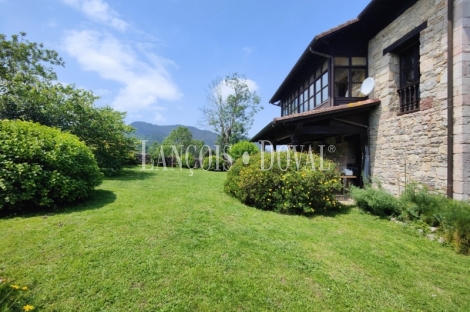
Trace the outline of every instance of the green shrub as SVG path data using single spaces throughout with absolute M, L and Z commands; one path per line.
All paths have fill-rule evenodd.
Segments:
M 213 156 L 205 157 L 202 165 L 202 169 L 209 171 L 213 171 L 217 170 L 226 171 L 229 166 L 227 162 L 222 158 L 215 155 L 211 155 Z M 218 161 L 218 165 L 217 167 L 217 163 Z
M 245 166 L 242 160 L 240 159 L 239 161 L 235 161 L 230 168 L 229 172 L 228 170 L 226 181 L 224 183 L 224 191 L 228 194 L 232 195 L 236 198 L 240 198 L 241 194 L 241 190 L 238 185 L 239 183 L 239 178 L 240 172 Z
M 184 168 L 194 168 L 195 166 L 195 159 L 192 153 L 186 153 L 186 154 L 182 156 L 182 163 Z
M 355 200 L 357 207 L 363 210 L 382 217 L 400 214 L 402 204 L 398 198 L 397 198 L 380 187 L 379 188 L 375 188 L 367 184 L 363 189 L 356 187 L 352 186 L 350 189 L 350 193 L 351 197 Z
M 241 141 L 231 146 L 228 154 L 232 157 L 233 161 L 235 161 L 243 156 L 243 155 L 246 151 L 249 155 L 253 155 L 259 153 L 259 149 L 257 145 L 251 142 L 247 141 Z
M 435 194 L 431 194 L 428 187 L 425 185 L 420 185 L 416 183 L 411 183 L 406 186 L 404 193 L 399 197 L 403 203 L 402 208 L 401 218 L 407 220 L 413 221 L 414 220 L 421 220 L 432 226 L 438 226 L 441 219 L 441 215 L 440 213 L 447 204 L 447 199 L 443 195 Z
M 28 209 L 33 209 L 38 206 L 49 207 L 54 207 L 61 204 L 68 203 L 88 197 L 94 188 L 101 183 L 102 175 L 90 150 L 75 136 L 52 128 L 29 122 L 2 120 L 0 124 L 0 209 L 5 209 L 17 212 Z
M 443 227 L 446 234 L 446 239 L 454 248 L 457 252 L 465 254 L 470 254 L 470 207 L 469 203 L 456 200 L 447 200 L 447 207 L 442 211 L 443 217 Z
M 261 209 L 291 214 L 310 213 L 317 209 L 331 209 L 339 206 L 333 194 L 341 189 L 340 176 L 334 164 L 330 161 L 324 160 L 324 167 L 330 170 L 320 170 L 320 159 L 318 155 L 302 153 L 297 153 L 298 166 L 293 152 L 276 152 L 274 153 L 260 153 L 250 157 L 250 161 L 246 166 L 241 159 L 238 159 L 229 171 L 224 186 L 225 192 L 239 199 L 246 204 Z M 265 169 L 269 168 L 270 156 L 274 155 L 275 161 L 271 169 L 263 171 L 261 165 L 263 154 L 265 158 Z

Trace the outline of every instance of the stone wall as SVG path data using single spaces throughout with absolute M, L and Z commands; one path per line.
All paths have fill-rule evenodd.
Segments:
M 373 177 L 380 181 L 385 188 L 395 194 L 402 192 L 406 182 L 415 181 L 427 184 L 433 190 L 445 193 L 447 184 L 447 32 L 447 0 L 420 0 L 384 29 L 369 42 L 369 73 L 377 82 L 371 98 L 379 98 L 383 101 L 378 108 L 371 112 L 370 122 L 371 171 Z M 420 111 L 399 115 L 399 98 L 396 90 L 399 86 L 399 56 L 389 53 L 383 56 L 383 50 L 427 20 L 427 28 L 420 32 L 420 68 L 421 72 L 420 85 L 421 98 Z
M 455 0 L 454 19 L 454 198 L 468 200 L 470 192 L 470 42 L 469 38 L 470 34 L 470 0 Z

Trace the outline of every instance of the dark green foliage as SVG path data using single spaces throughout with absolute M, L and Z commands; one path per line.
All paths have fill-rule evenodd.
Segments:
M 51 207 L 87 198 L 96 186 L 100 185 L 102 177 L 93 155 L 86 145 L 75 136 L 68 133 L 63 133 L 56 129 L 29 122 L 2 120 L 0 124 L 0 208 L 6 209 L 16 212 L 33 209 L 38 206 Z
M 237 160 L 230 170 L 224 185 L 225 192 L 239 199 L 245 204 L 265 210 L 271 210 L 282 213 L 294 214 L 303 213 L 310 213 L 318 209 L 328 210 L 338 207 L 334 194 L 341 189 L 340 176 L 333 162 L 325 160 L 323 166 L 324 170 L 320 170 L 320 156 L 311 154 L 287 152 L 277 152 L 275 153 L 261 153 L 251 156 L 249 164 L 244 166 L 242 159 Z M 264 168 L 269 169 L 271 154 L 275 160 L 273 166 L 269 170 L 261 170 L 262 157 L 264 157 Z
M 447 240 L 454 248 L 457 252 L 465 254 L 470 254 L 470 203 L 454 200 L 447 201 L 447 206 L 443 212 L 442 210 L 443 218 L 443 225 L 446 235 Z
M 187 153 L 186 154 L 182 156 L 182 163 L 184 168 L 194 168 L 195 166 L 195 159 L 192 153 Z
M 179 156 L 183 156 L 186 152 L 190 153 L 194 156 L 198 156 L 201 149 L 204 145 L 204 142 L 199 140 L 194 140 L 191 132 L 187 127 L 179 126 L 170 133 L 163 141 L 161 145 L 163 149 L 163 153 L 166 157 L 175 156 L 175 148 Z M 162 152 L 157 144 L 154 143 L 152 147 L 153 152 L 152 157 L 153 159 L 160 157 Z
M 435 226 L 439 225 L 441 218 L 440 212 L 447 204 L 447 199 L 442 195 L 430 193 L 429 188 L 424 185 L 419 185 L 416 183 L 411 183 L 406 186 L 404 193 L 400 196 L 403 203 L 401 217 L 406 220 L 421 220 L 430 225 Z
M 157 125 L 145 122 L 139 121 L 135 121 L 129 125 L 136 129 L 133 135 L 139 140 L 147 140 L 146 145 L 148 148 L 153 145 L 154 142 L 161 142 L 173 131 L 181 125 Z M 191 132 L 194 139 L 197 140 L 202 141 L 206 144 L 212 148 L 215 146 L 217 139 L 217 134 L 208 130 L 202 130 L 195 127 L 189 126 L 185 126 Z
M 7 40 L 7 38 L 4 34 L 0 34 L 0 77 L 6 80 L 20 79 L 24 81 L 30 81 L 39 77 L 46 79 L 53 80 L 57 79 L 55 72 L 49 67 L 44 66 L 47 63 L 62 66 L 65 64 L 56 51 L 45 49 L 43 45 L 25 40 L 26 33 L 22 32 L 18 35 L 12 35 L 11 40 Z
M 242 157 L 246 151 L 249 155 L 253 155 L 259 153 L 259 149 L 257 145 L 251 142 L 244 140 L 246 141 L 241 141 L 237 143 L 236 143 L 230 147 L 229 154 L 232 157 L 233 161 L 234 161 Z
M 202 169 L 209 171 L 213 171 L 217 170 L 224 171 L 228 169 L 229 168 L 229 164 L 222 158 L 215 155 L 213 155 L 204 158 L 202 166 Z
M 355 201 L 357 206 L 363 210 L 382 217 L 399 214 L 401 210 L 401 204 L 400 200 L 389 193 L 385 190 L 381 188 L 375 188 L 367 184 L 363 189 L 357 187 L 351 186 L 350 191 L 351 196 Z
M 5 35 L 0 34 L 0 119 L 20 120 L 36 122 L 46 126 L 55 127 L 76 135 L 85 142 L 93 153 L 102 171 L 110 174 L 120 170 L 129 158 L 129 153 L 135 150 L 135 139 L 128 137 L 134 129 L 124 123 L 125 113 L 116 111 L 109 107 L 95 107 L 94 103 L 98 98 L 90 91 L 78 89 L 73 85 L 64 85 L 56 81 L 57 77 L 52 68 L 46 65 L 65 65 L 56 52 L 44 48 L 42 44 L 32 43 L 23 38 L 26 34 L 14 35 L 8 41 Z
M 442 195 L 430 193 L 429 188 L 424 185 L 420 185 L 416 183 L 411 183 L 406 186 L 405 192 L 398 198 L 390 194 L 381 188 L 374 188 L 368 185 L 363 189 L 355 187 L 351 187 L 351 196 L 355 201 L 357 206 L 363 210 L 382 217 L 397 215 L 401 220 L 413 222 L 414 227 L 423 229 L 423 225 L 430 226 L 441 226 L 446 239 L 459 253 L 470 254 L 470 203 L 448 199 Z

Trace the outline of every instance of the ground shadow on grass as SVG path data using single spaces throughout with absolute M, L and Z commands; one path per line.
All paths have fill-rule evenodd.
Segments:
M 333 209 L 327 209 L 325 210 L 321 209 L 317 209 L 313 212 L 306 213 L 303 215 L 309 218 L 313 218 L 321 216 L 324 217 L 330 217 L 334 218 L 338 215 L 349 214 L 354 206 L 350 205 L 346 205 L 340 204 L 339 208 Z
M 98 189 L 100 190 L 94 190 L 93 194 L 87 200 L 79 202 L 72 204 L 61 210 L 53 213 L 55 214 L 75 212 L 99 209 L 104 207 L 109 204 L 113 203 L 117 198 L 114 192 L 107 190 Z
M 143 180 L 151 178 L 155 175 L 156 171 L 149 168 L 145 170 L 144 170 L 140 168 L 139 170 L 132 170 L 126 169 L 114 175 L 110 176 L 105 176 L 104 180 L 113 180 L 128 181 Z
M 7 219 L 19 217 L 24 218 L 35 217 L 39 216 L 63 214 L 91 210 L 99 209 L 104 207 L 109 204 L 113 203 L 117 197 L 112 191 L 99 189 L 101 190 L 94 190 L 92 195 L 88 199 L 63 206 L 59 206 L 54 208 L 36 207 L 32 207 L 29 209 L 23 209 L 22 211 L 18 212 L 10 210 L 0 210 L 0 219 Z

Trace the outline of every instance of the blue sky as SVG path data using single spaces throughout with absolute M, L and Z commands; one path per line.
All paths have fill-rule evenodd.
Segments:
M 235 72 L 245 75 L 251 88 L 260 95 L 264 109 L 257 114 L 249 136 L 254 135 L 275 117 L 280 116 L 280 108 L 267 103 L 315 35 L 356 17 L 370 1 L 366 0 L 305 0 L 273 1 L 176 0 L 0 0 L 0 32 L 8 36 L 24 31 L 29 41 L 42 42 L 48 48 L 57 50 L 66 63 L 65 68 L 55 68 L 62 83 L 73 83 L 78 87 L 90 90 L 101 97 L 96 105 L 109 105 L 121 111 L 127 111 L 127 122 L 142 121 L 163 125 L 181 124 L 200 127 L 201 108 L 206 100 L 208 84 L 214 79 Z

